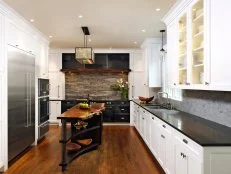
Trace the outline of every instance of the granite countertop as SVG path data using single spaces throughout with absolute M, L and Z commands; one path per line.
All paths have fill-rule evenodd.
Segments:
M 140 100 L 132 100 L 136 103 L 149 112 L 153 114 L 166 123 L 171 126 L 202 146 L 231 146 L 231 128 L 199 117 L 198 116 L 183 112 L 175 110 L 159 109 L 149 109 L 147 105 L 145 107 L 145 104 L 140 104 Z

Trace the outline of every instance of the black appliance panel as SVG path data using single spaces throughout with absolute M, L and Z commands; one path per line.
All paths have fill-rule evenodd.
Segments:
M 40 124 L 41 124 L 49 120 L 49 97 L 44 97 L 46 98 L 39 98 L 39 121 L 38 119 L 39 123 Z
M 50 95 L 49 94 L 49 80 L 47 79 L 40 79 L 38 80 L 39 92 L 39 97 L 46 96 Z

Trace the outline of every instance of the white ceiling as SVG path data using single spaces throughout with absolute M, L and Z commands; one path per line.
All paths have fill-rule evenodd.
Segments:
M 163 23 L 160 20 L 167 12 L 176 1 L 177 0 L 3 0 L 25 18 L 28 20 L 33 19 L 35 20 L 33 24 L 36 27 L 44 34 L 48 36 L 53 35 L 51 47 L 56 48 L 68 48 L 83 45 L 83 34 L 80 26 L 88 26 L 90 31 L 92 43 L 87 44 L 95 48 L 130 48 L 137 47 L 148 37 L 161 37 L 159 30 L 165 28 Z M 83 18 L 78 18 L 79 14 L 83 15 Z M 156 8 L 162 9 L 157 13 Z M 142 32 L 142 28 L 146 30 L 146 33 Z M 133 43 L 136 41 L 137 45 Z

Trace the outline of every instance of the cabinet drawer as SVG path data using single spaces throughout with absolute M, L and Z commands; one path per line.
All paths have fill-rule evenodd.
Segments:
M 39 139 L 43 137 L 49 130 L 49 122 L 47 122 L 38 127 L 38 137 Z
M 179 132 L 180 131 L 175 130 L 175 137 L 177 141 L 181 143 L 186 147 L 193 153 L 198 157 L 199 157 L 199 159 L 203 160 L 203 147 L 198 144 L 186 136 Z
M 130 122 L 130 115 L 126 115 L 124 114 L 122 115 L 116 115 L 116 121 L 119 122 Z

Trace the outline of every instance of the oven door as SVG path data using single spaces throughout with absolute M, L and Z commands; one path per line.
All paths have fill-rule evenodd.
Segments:
M 49 97 L 44 97 L 46 98 L 40 98 L 39 101 L 39 117 L 38 121 L 40 125 L 41 124 L 49 120 Z
M 47 79 L 39 79 L 38 83 L 39 87 L 39 97 L 44 96 L 48 96 L 49 94 L 49 80 Z

